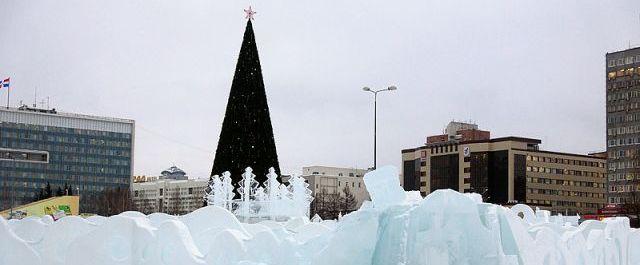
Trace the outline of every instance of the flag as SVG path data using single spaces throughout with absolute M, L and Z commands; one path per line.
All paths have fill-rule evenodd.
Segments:
M 4 88 L 8 88 L 10 85 L 10 78 L 8 78 L 4 79 L 1 83 L 0 81 L 0 87 Z

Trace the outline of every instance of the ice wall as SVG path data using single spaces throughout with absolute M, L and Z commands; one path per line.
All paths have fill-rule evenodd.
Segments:
M 66 217 L 54 222 L 49 218 L 31 218 L 7 221 L 0 219 L 0 265 L 81 264 L 105 265 L 118 264 L 276 264 L 280 265 L 297 264 L 321 265 L 328 264 L 400 264 L 407 265 L 450 264 L 471 265 L 475 264 L 564 265 L 574 264 L 597 265 L 640 265 L 640 230 L 630 229 L 627 218 L 613 218 L 602 221 L 588 221 L 573 226 L 570 219 L 559 219 L 544 211 L 536 211 L 523 204 L 510 209 L 482 202 L 478 194 L 463 194 L 450 190 L 439 190 L 422 199 L 414 193 L 406 193 L 398 187 L 396 169 L 384 167 L 365 176 L 365 182 L 373 201 L 365 203 L 358 211 L 344 216 L 340 221 L 328 220 L 311 222 L 305 218 L 293 218 L 286 222 L 265 221 L 254 224 L 240 223 L 234 215 L 225 209 L 214 206 L 205 207 L 183 216 L 174 216 L 158 213 L 146 216 L 136 212 L 126 212 L 116 216 L 83 218 L 77 217 Z

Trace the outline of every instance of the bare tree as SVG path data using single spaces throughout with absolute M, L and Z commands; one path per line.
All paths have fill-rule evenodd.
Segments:
M 133 203 L 130 191 L 126 188 L 118 187 L 113 189 L 108 189 L 102 192 L 92 195 L 86 195 L 88 196 L 87 200 L 96 214 L 107 216 L 116 215 L 125 211 L 134 210 Z
M 341 203 L 341 198 L 340 194 L 336 192 L 332 193 L 327 192 L 326 188 L 322 188 L 321 192 L 315 194 L 314 200 L 311 206 L 311 215 L 317 214 L 324 219 L 336 219 L 342 210 Z
M 355 210 L 357 205 L 357 201 L 354 194 L 352 192 L 348 185 L 347 185 L 343 188 L 343 192 L 344 196 L 340 198 L 341 210 L 342 214 L 344 214 L 349 213 Z

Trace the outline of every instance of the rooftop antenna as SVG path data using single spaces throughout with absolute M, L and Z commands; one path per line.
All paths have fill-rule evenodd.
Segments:
M 33 107 L 36 108 L 37 108 L 37 85 L 34 89 L 34 96 Z
M 41 106 L 45 105 L 46 104 L 48 110 L 48 105 L 47 101 L 44 100 L 44 99 L 39 102 L 37 103 L 41 104 Z

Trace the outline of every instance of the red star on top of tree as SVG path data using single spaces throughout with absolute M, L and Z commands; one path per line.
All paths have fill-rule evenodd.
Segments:
M 251 6 L 250 5 L 248 9 L 244 9 L 245 15 L 246 13 L 245 18 L 249 20 L 254 20 L 254 17 L 253 16 L 258 12 L 253 11 Z

